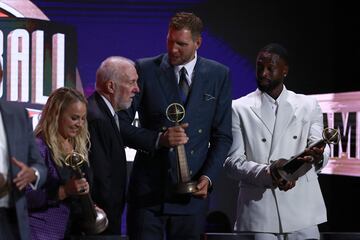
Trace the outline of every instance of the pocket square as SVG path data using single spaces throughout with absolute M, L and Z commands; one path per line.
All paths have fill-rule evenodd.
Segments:
M 204 100 L 207 101 L 214 100 L 217 99 L 213 96 L 209 94 L 204 94 Z

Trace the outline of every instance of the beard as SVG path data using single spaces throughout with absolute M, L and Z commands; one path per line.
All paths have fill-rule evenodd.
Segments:
M 280 80 L 274 80 L 263 78 L 257 78 L 257 84 L 258 88 L 260 91 L 268 93 L 275 89 L 281 85 L 282 85 L 282 81 Z
M 118 107 L 117 105 L 118 110 L 116 111 L 125 110 L 131 107 L 132 101 L 132 99 L 128 101 L 121 100 L 123 101 L 119 102 Z

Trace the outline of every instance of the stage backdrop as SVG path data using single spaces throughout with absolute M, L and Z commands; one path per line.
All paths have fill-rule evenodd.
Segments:
M 9 101 L 15 101 L 25 106 L 28 110 L 33 120 L 33 125 L 37 124 L 41 110 L 52 90 L 65 86 L 77 88 L 81 89 L 81 81 L 76 81 L 77 77 L 77 45 L 76 32 L 73 26 L 61 23 L 56 23 L 48 20 L 35 5 L 28 1 L 4 1 L 0 3 L 0 59 L 3 69 L 3 80 L 0 86 L 0 97 Z
M 200 55 L 220 61 L 230 67 L 234 99 L 246 94 L 256 88 L 254 68 L 256 55 L 259 49 L 270 42 L 280 42 L 290 51 L 290 71 L 285 83 L 288 88 L 296 92 L 313 95 L 318 98 L 324 113 L 325 124 L 339 129 L 342 136 L 340 144 L 332 148 L 332 160 L 324 173 L 356 176 L 360 174 L 358 162 L 360 149 L 359 142 L 359 110 L 356 106 L 360 89 L 360 84 L 351 80 L 356 74 L 356 60 L 352 61 L 359 51 L 355 46 L 360 38 L 352 35 L 352 27 L 358 26 L 358 22 L 354 15 L 356 11 L 348 4 L 337 5 L 327 1 L 308 2 L 304 1 L 293 4 L 289 1 L 281 0 L 276 2 L 256 0 L 252 1 L 221 1 L 221 8 L 218 1 L 191 0 L 181 1 L 121 1 L 117 0 L 101 1 L 67 1 L 55 0 L 51 1 L 36 0 L 32 1 L 44 12 L 49 19 L 74 26 L 78 35 L 78 67 L 86 96 L 94 92 L 95 72 L 102 60 L 111 55 L 123 55 L 134 60 L 143 57 L 153 56 L 166 51 L 166 35 L 169 18 L 177 11 L 193 11 L 203 19 L 205 27 L 202 45 L 199 50 Z M 127 149 L 128 159 L 132 160 L 135 151 Z
M 153 56 L 166 51 L 166 35 L 169 18 L 177 11 L 193 11 L 204 20 L 205 30 L 199 54 L 219 61 L 230 67 L 233 87 L 233 99 L 247 94 L 256 88 L 254 68 L 256 54 L 260 48 L 271 42 L 282 43 L 290 52 L 290 71 L 285 83 L 288 88 L 297 92 L 312 95 L 317 98 L 324 112 L 325 125 L 339 129 L 342 137 L 339 145 L 332 147 L 332 160 L 323 173 L 331 175 L 320 175 L 320 180 L 329 176 L 336 180 L 336 189 L 328 189 L 330 181 L 321 181 L 328 207 L 330 228 L 335 230 L 339 223 L 349 226 L 347 218 L 338 213 L 334 214 L 334 210 L 351 208 L 353 212 L 358 212 L 357 199 L 351 194 L 358 181 L 355 176 L 359 176 L 359 118 L 360 84 L 357 76 L 360 36 L 353 32 L 360 27 L 356 6 L 352 3 L 331 1 L 268 1 L 254 0 L 250 1 L 212 0 L 157 1 L 151 0 L 140 1 L 136 0 L 130 1 L 113 0 L 101 1 L 88 0 L 76 1 L 54 0 L 0 0 L 0 58 L 4 67 L 4 80 L 0 90 L 1 97 L 24 104 L 36 115 L 52 90 L 63 85 L 84 89 L 86 96 L 94 92 L 95 72 L 102 60 L 111 55 L 123 55 L 134 60 L 143 57 Z M 237 183 L 230 181 L 222 171 L 211 200 L 209 221 L 223 219 L 223 230 L 228 231 L 233 222 L 236 205 Z M 128 151 L 130 161 L 135 151 Z M 345 178 L 338 178 L 342 175 L 350 176 Z M 219 227 L 219 221 L 213 224 Z M 37 116 L 33 117 L 35 125 Z M 340 198 L 345 200 L 339 203 Z

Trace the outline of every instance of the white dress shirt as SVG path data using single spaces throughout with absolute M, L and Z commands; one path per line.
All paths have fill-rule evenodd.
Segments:
M 7 144 L 6 135 L 3 122 L 1 111 L 0 112 L 0 172 L 4 177 L 6 181 L 8 176 L 9 162 L 8 149 Z M 0 207 L 8 207 L 9 205 L 9 196 L 7 193 L 6 195 L 0 198 Z
M 186 77 L 188 85 L 189 86 L 191 86 L 193 76 L 194 72 L 194 68 L 197 60 L 197 54 L 195 51 L 195 55 L 194 59 L 184 65 L 178 65 L 174 67 L 174 71 L 177 79 L 177 83 L 179 84 L 180 74 L 180 70 L 184 67 L 186 70 Z

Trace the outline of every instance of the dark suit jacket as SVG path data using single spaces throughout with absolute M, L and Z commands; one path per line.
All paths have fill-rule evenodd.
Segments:
M 40 156 L 38 148 L 35 142 L 35 139 L 33 133 L 32 125 L 29 119 L 27 111 L 16 103 L 7 102 L 0 100 L 0 110 L 2 115 L 7 141 L 9 158 L 14 157 L 18 160 L 26 164 L 30 167 L 34 167 L 40 172 L 40 181 L 38 186 L 41 186 L 46 180 L 47 171 L 43 160 Z M 27 207 L 24 191 L 18 191 L 15 185 L 11 187 L 14 190 L 10 192 L 10 203 L 15 205 L 21 239 L 29 239 L 29 225 Z M 13 165 L 9 159 L 10 176 L 12 180 L 19 172 L 19 168 Z
M 122 134 L 127 145 L 138 150 L 135 159 L 129 185 L 129 202 L 135 207 L 153 207 L 160 206 L 164 213 L 175 214 L 193 214 L 204 210 L 206 201 L 188 196 L 175 196 L 172 191 L 177 179 L 177 169 L 176 154 L 174 150 L 166 148 L 155 149 L 156 141 L 160 131 L 175 124 L 167 119 L 165 112 L 168 105 L 175 102 L 181 103 L 179 91 L 173 68 L 168 62 L 167 55 L 162 55 L 152 58 L 142 59 L 136 62 L 139 79 L 140 94 L 136 96 L 131 108 L 127 111 L 120 113 Z M 194 75 L 186 106 L 186 116 L 182 122 L 189 123 L 186 133 L 191 140 L 185 145 L 188 163 L 192 180 L 197 181 L 201 175 L 207 175 L 213 182 L 226 157 L 232 142 L 231 129 L 231 91 L 228 68 L 221 64 L 198 56 L 197 62 L 194 69 Z M 141 128 L 130 126 L 136 111 L 138 111 Z
M 108 233 L 120 234 L 121 215 L 125 204 L 126 176 L 126 159 L 124 147 L 122 139 L 113 117 L 105 102 L 99 94 L 96 92 L 88 98 L 88 113 L 87 117 L 90 136 L 91 147 L 89 155 L 90 166 L 93 172 L 92 195 L 94 202 L 102 208 L 107 214 L 109 221 Z

